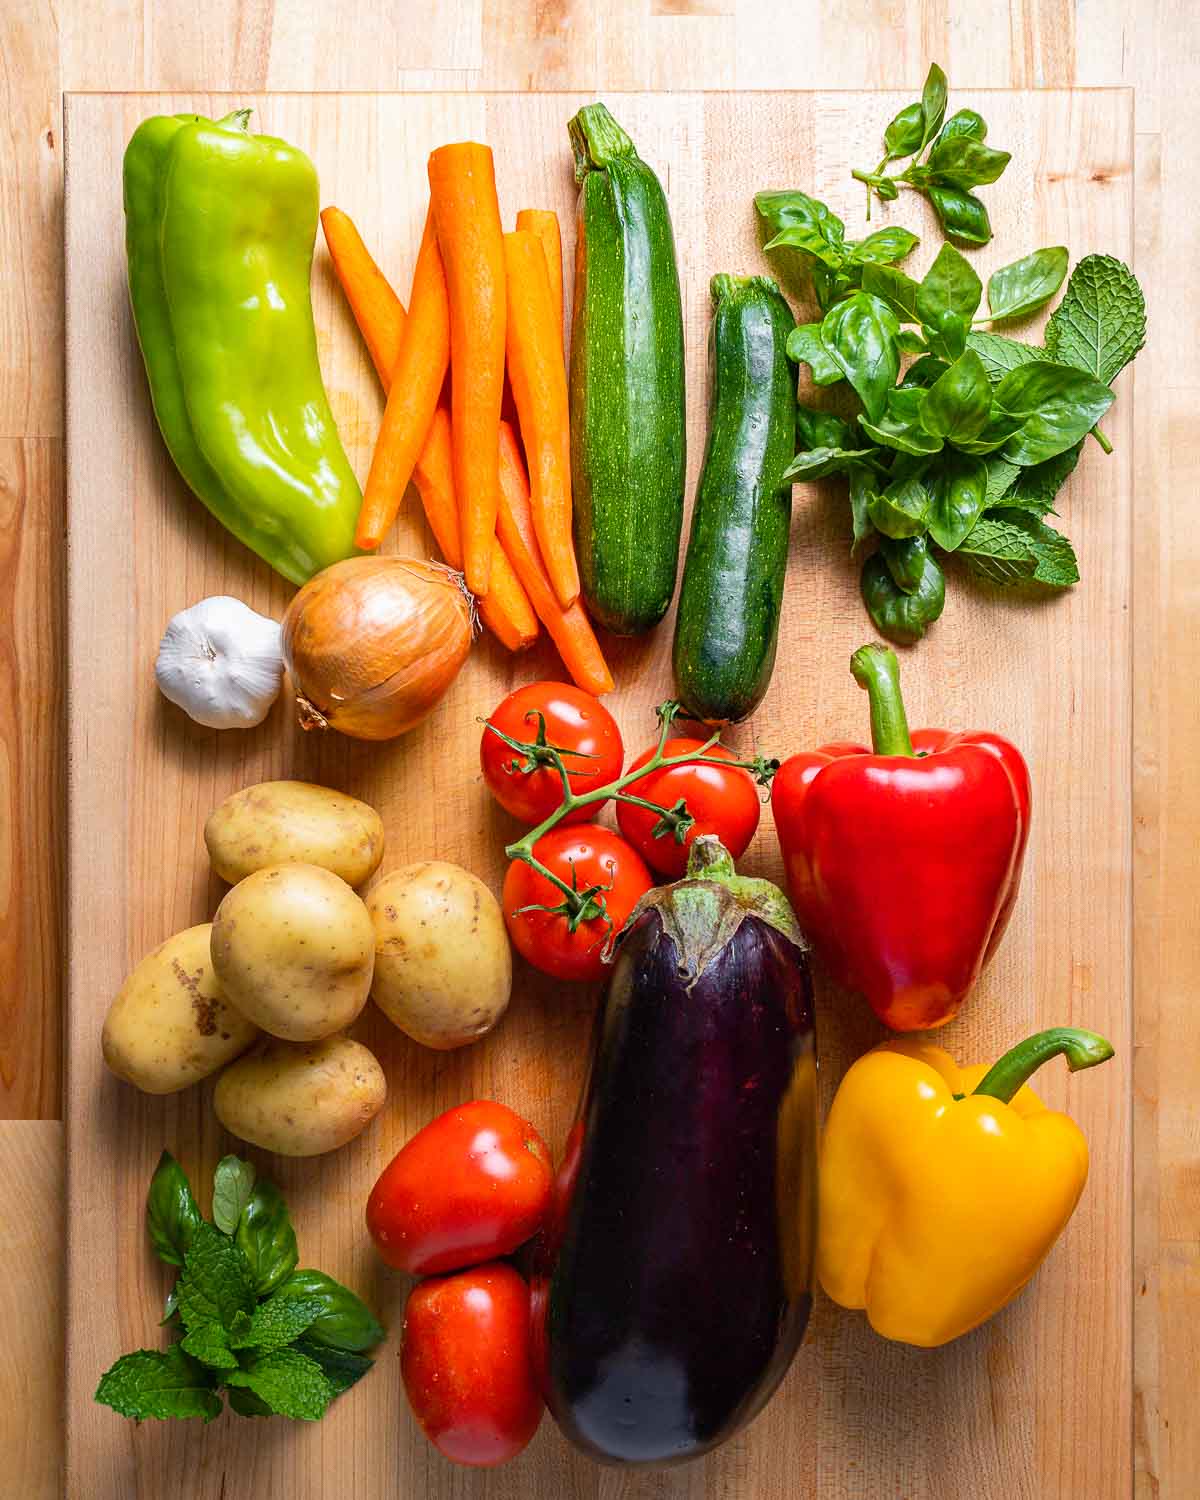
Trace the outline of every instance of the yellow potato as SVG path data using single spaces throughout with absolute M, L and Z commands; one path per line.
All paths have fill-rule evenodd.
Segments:
M 102 1033 L 102 1054 L 109 1070 L 149 1094 L 165 1094 L 178 1091 L 218 1071 L 245 1050 L 258 1035 L 258 1028 L 228 1002 L 214 973 L 210 956 L 211 924 L 205 923 L 185 930 L 163 943 L 136 966 L 111 1004 Z
M 368 893 L 367 905 L 375 930 L 375 970 L 371 995 L 391 1021 L 415 1040 L 434 1049 L 450 1049 L 470 1043 L 492 1029 L 507 1009 L 511 988 L 511 954 L 500 906 L 488 888 L 468 871 L 449 863 L 429 860 L 391 872 Z
M 280 1155 L 300 1157 L 318 1155 L 337 1149 L 361 1133 L 382 1108 L 386 1098 L 386 1081 L 379 1062 L 367 1047 L 342 1035 L 300 1045 L 267 1039 L 227 1069 L 218 1079 L 214 1094 L 214 1111 L 225 1129 L 242 1140 Z
M 229 796 L 210 815 L 203 831 L 213 869 L 231 885 L 260 869 L 281 863 L 304 862 L 322 866 L 353 886 L 361 885 L 375 872 L 383 855 L 384 833 L 381 817 L 375 810 L 359 800 L 326 787 L 298 781 L 272 781 L 250 786 Z
M 362 1010 L 369 992 L 374 962 L 374 929 L 365 905 L 343 880 L 329 871 L 308 863 L 283 863 L 253 873 L 233 887 L 222 900 L 213 922 L 211 948 L 213 968 L 225 993 L 236 1007 L 270 1035 L 293 1041 L 316 1040 L 346 1028 Z

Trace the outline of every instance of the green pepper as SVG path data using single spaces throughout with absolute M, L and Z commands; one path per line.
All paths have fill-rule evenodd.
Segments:
M 319 203 L 316 170 L 306 154 L 280 140 L 247 133 L 248 109 L 214 122 L 199 115 L 157 116 L 143 121 L 126 148 L 123 177 L 130 301 L 158 424 L 175 464 L 189 486 L 224 526 L 285 577 L 296 583 L 354 552 L 353 535 L 362 495 L 338 436 L 320 372 L 310 294 L 310 274 Z

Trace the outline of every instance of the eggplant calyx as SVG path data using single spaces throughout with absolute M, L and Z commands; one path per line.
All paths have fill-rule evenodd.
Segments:
M 737 875 L 732 858 L 715 835 L 702 835 L 691 844 L 687 876 L 671 885 L 651 890 L 640 900 L 626 931 L 644 911 L 657 910 L 664 932 L 672 938 L 679 955 L 679 974 L 693 985 L 736 934 L 746 918 L 753 917 L 775 929 L 803 955 L 809 948 L 783 891 L 767 880 Z

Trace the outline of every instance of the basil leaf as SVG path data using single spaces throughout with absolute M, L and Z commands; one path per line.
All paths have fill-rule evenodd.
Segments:
M 797 363 L 807 363 L 811 369 L 813 382 L 820 387 L 839 382 L 843 377 L 841 369 L 831 355 L 821 339 L 821 325 L 814 323 L 796 326 L 789 335 L 786 347 L 788 358 Z
M 1040 249 L 993 273 L 987 285 L 987 298 L 992 322 L 1026 316 L 1041 308 L 1058 290 L 1065 278 L 1069 259 L 1067 248 L 1059 246 Z
M 226 1389 L 229 1407 L 237 1414 L 244 1417 L 269 1417 L 275 1414 L 270 1406 L 246 1387 L 232 1386 Z
M 967 192 L 974 187 L 992 183 L 1002 174 L 1010 159 L 1010 153 L 992 148 L 970 135 L 956 134 L 936 143 L 930 153 L 925 164 L 934 183 Z
M 891 483 L 879 493 L 872 496 L 868 503 L 868 512 L 875 527 L 886 537 L 898 539 L 922 535 L 927 528 L 930 505 L 930 496 L 921 478 L 909 477 Z
M 103 1374 L 93 1398 L 122 1415 L 136 1420 L 201 1417 L 206 1423 L 221 1414 L 223 1403 L 215 1388 L 216 1375 L 187 1355 L 178 1344 L 166 1350 L 140 1350 L 121 1357 Z
M 844 238 L 844 224 L 825 204 L 798 190 L 763 191 L 755 195 L 755 208 L 767 227 L 776 233 L 785 228 L 800 225 L 819 227 L 823 236 L 830 242 L 841 242 Z
M 963 255 L 949 244 L 943 246 L 917 289 L 916 306 L 922 321 L 938 327 L 937 318 L 946 313 L 952 313 L 969 321 L 977 310 L 982 294 L 982 285 L 977 274 Z
M 997 504 L 1002 494 L 1004 506 L 1014 507 L 1042 516 L 1053 511 L 1053 502 L 1058 492 L 1077 465 L 1083 446 L 1081 442 L 1041 464 L 1020 468 L 1006 464 L 1005 460 L 994 461 L 1011 469 L 1012 477 L 1004 490 L 993 496 L 989 489 L 989 505 Z
M 374 1361 L 368 1357 L 315 1344 L 301 1336 L 292 1347 L 318 1365 L 333 1388 L 335 1395 L 340 1395 L 356 1383 L 372 1366 Z
M 1010 371 L 1026 364 L 1049 359 L 1049 355 L 1042 349 L 1000 335 L 983 332 L 970 332 L 967 346 L 979 354 L 990 382 L 995 385 Z
M 925 355 L 914 363 L 905 373 L 899 389 L 914 388 L 929 388 L 949 367 L 947 362 L 931 355 Z
M 1023 420 L 1021 426 L 1000 450 L 1005 458 L 1022 466 L 1037 464 L 1056 455 L 1082 439 L 1108 409 L 1114 399 L 1112 390 L 1077 368 L 1041 360 L 1011 371 L 995 388 L 995 404 L 1004 411 Z
M 798 402 L 796 409 L 796 431 L 798 445 L 807 451 L 819 447 L 832 448 L 847 448 L 851 433 L 850 425 L 834 414 L 820 411 Z
M 919 150 L 924 148 L 938 133 L 942 126 L 947 102 L 948 88 L 946 77 L 943 70 L 934 62 L 929 69 L 924 83 L 921 102 L 924 121 L 923 134 Z
M 303 1269 L 292 1273 L 277 1289 L 274 1300 L 295 1299 L 318 1302 L 322 1309 L 306 1329 L 305 1336 L 310 1341 L 353 1352 L 361 1352 L 373 1347 L 384 1338 L 384 1330 L 361 1300 L 353 1292 L 322 1272 Z
M 860 415 L 859 421 L 864 431 L 878 443 L 904 453 L 915 455 L 926 455 L 938 452 L 943 446 L 943 440 L 927 432 L 919 421 L 895 417 L 886 412 L 877 423 L 872 423 L 864 416 Z
M 896 114 L 885 129 L 883 138 L 887 161 L 895 160 L 910 156 L 920 150 L 925 138 L 925 117 L 922 104 L 918 101 L 907 105 Z
M 881 541 L 880 550 L 892 578 L 897 587 L 906 593 L 917 592 L 924 574 L 925 562 L 928 551 L 928 544 L 924 534 L 900 539 L 884 537 Z
M 213 1204 L 213 1219 L 218 1229 L 228 1235 L 233 1235 L 254 1186 L 256 1170 L 253 1164 L 228 1154 L 219 1162 L 214 1175 Z
M 986 139 L 987 126 L 982 116 L 970 109 L 964 109 L 957 112 L 946 121 L 938 137 L 939 142 L 958 136 L 965 136 L 982 142 Z
M 840 243 L 831 241 L 821 230 L 819 226 L 807 225 L 794 225 L 783 229 L 764 245 L 764 251 L 769 252 L 783 248 L 798 250 L 812 256 L 835 270 L 841 267 L 846 257 L 845 249 Z
M 152 1179 L 148 1194 L 146 1216 L 148 1234 L 159 1258 L 168 1264 L 182 1266 L 202 1216 L 193 1196 L 186 1176 L 176 1160 L 164 1149 Z
M 249 1265 L 235 1243 L 209 1223 L 203 1221 L 198 1227 L 186 1257 L 178 1288 L 179 1309 L 184 1325 L 190 1331 L 210 1322 L 228 1329 L 237 1311 L 252 1312 L 256 1300 Z
M 928 349 L 921 334 L 914 329 L 902 327 L 897 334 L 897 347 L 902 354 L 910 355 L 925 354 Z
M 864 602 L 875 627 L 888 639 L 903 644 L 913 644 L 923 636 L 927 627 L 939 617 L 945 605 L 945 577 L 932 553 L 927 550 L 920 582 L 912 592 L 906 592 L 897 587 L 880 552 L 867 560 L 862 573 L 861 588 Z
M 923 323 L 922 328 L 930 352 L 948 363 L 953 363 L 960 358 L 966 349 L 969 330 L 969 320 L 964 316 L 954 312 L 944 311 L 934 314 L 930 320 Z
M 929 198 L 946 236 L 974 245 L 986 245 L 992 239 L 992 231 L 986 207 L 975 195 L 955 188 L 933 184 L 928 189 Z
M 895 340 L 899 325 L 893 311 L 878 298 L 860 291 L 832 307 L 821 324 L 821 340 L 858 395 L 869 417 L 877 417 L 884 413 L 888 391 L 894 387 L 898 375 L 900 359 Z
M 298 1251 L 295 1233 L 285 1204 L 274 1185 L 265 1179 L 258 1179 L 246 1204 L 235 1231 L 235 1243 L 247 1262 L 257 1297 L 265 1297 L 286 1277 L 294 1271 L 298 1263 Z
M 889 201 L 894 201 L 898 198 L 899 190 L 895 181 L 891 176 L 882 175 L 871 179 L 871 184 L 882 200 Z
M 953 440 L 954 446 L 964 453 L 980 456 L 990 455 L 1000 448 L 1023 426 L 1020 419 L 994 409 L 981 431 L 972 438 L 958 437 Z
M 987 470 L 982 460 L 958 453 L 951 449 L 946 451 L 941 460 L 927 471 L 924 481 L 930 498 L 928 529 L 935 542 L 946 551 L 954 552 L 976 524 L 985 507 L 987 495 Z
M 852 557 L 865 541 L 875 534 L 875 529 L 870 517 L 870 501 L 876 493 L 877 475 L 863 464 L 851 464 L 848 468 L 850 503 L 852 512 L 853 538 L 851 552 Z
M 899 226 L 884 228 L 874 232 L 862 240 L 848 245 L 849 259 L 854 263 L 890 266 L 906 258 L 919 244 L 919 236 Z
M 782 482 L 807 482 L 846 471 L 854 461 L 870 460 L 876 450 L 871 448 L 852 450 L 837 448 L 817 448 L 798 453 L 781 477 Z
M 885 302 L 903 322 L 914 323 L 921 321 L 916 307 L 917 283 L 905 273 L 893 267 L 869 262 L 862 269 L 862 289 Z
M 927 431 L 954 442 L 975 437 L 987 423 L 993 396 L 979 355 L 969 350 L 958 359 L 929 387 L 921 407 L 921 420 Z
M 1045 338 L 1047 352 L 1052 359 L 1081 368 L 1108 385 L 1144 346 L 1146 331 L 1145 300 L 1134 273 L 1120 261 L 1110 256 L 1090 255 L 1077 262 L 1062 302 L 1048 320 Z

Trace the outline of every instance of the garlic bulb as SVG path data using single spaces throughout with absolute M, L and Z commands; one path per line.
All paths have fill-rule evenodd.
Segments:
M 279 623 L 261 616 L 234 597 L 212 596 L 173 616 L 160 643 L 155 669 L 158 685 L 164 696 L 184 710 L 194 721 L 211 728 L 248 728 L 262 723 L 281 688 L 283 664 Z

